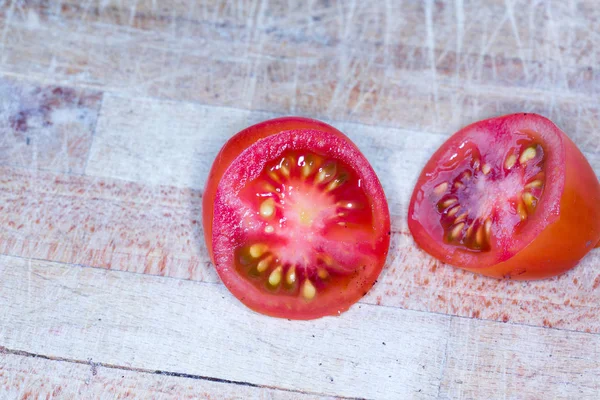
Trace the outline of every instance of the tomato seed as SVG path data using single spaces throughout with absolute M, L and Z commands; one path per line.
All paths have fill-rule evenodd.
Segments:
M 491 170 L 491 166 L 488 164 L 484 164 L 482 167 L 482 171 L 485 175 L 489 174 L 489 173 Z
M 332 266 L 333 264 L 333 258 L 330 256 L 326 254 L 322 254 L 317 258 L 320 260 L 325 264 L 328 266 Z
M 476 233 L 476 243 L 481 247 L 483 247 L 484 241 L 484 225 L 480 225 Z
M 467 229 L 466 234 L 466 235 L 468 238 L 472 237 L 472 235 L 475 224 L 476 221 L 474 220 L 469 226 Z
M 260 243 L 251 246 L 249 250 L 250 255 L 254 258 L 258 258 L 264 254 L 268 249 L 268 246 L 264 244 Z
M 335 163 L 331 162 L 320 168 L 315 178 L 315 183 L 319 184 L 322 183 L 326 183 L 332 180 L 336 174 L 337 172 L 337 167 Z
M 307 300 L 311 300 L 315 297 L 316 293 L 316 289 L 310 280 L 306 279 L 303 285 L 302 292 L 303 297 Z
M 456 206 L 450 209 L 447 214 L 449 217 L 453 217 L 460 209 L 461 207 L 460 205 L 456 205 Z
M 455 198 L 449 198 L 440 203 L 440 207 L 443 209 L 445 209 L 454 204 L 457 203 L 458 200 Z
M 527 210 L 528 213 L 533 213 L 537 205 L 537 198 L 532 194 L 528 192 L 526 192 L 522 194 L 523 203 L 524 202 L 525 203 Z
M 319 268 L 317 271 L 317 274 L 320 279 L 327 279 L 329 276 L 329 274 L 327 270 L 323 268 Z
M 522 166 L 523 165 L 536 156 L 536 151 L 534 147 L 528 147 L 528 148 L 524 150 L 519 158 L 519 162 Z
M 311 155 L 308 155 L 300 158 L 304 160 L 301 164 L 301 173 L 304 178 L 306 178 L 311 175 L 314 171 L 316 166 L 317 166 L 317 161 L 315 157 Z M 299 163 L 300 165 L 300 160 Z
M 288 270 L 286 274 L 286 282 L 290 285 L 292 285 L 296 280 L 296 270 L 295 266 L 291 266 Z
M 516 155 L 512 154 L 506 159 L 505 164 L 506 169 L 510 170 L 515 164 L 517 159 Z
M 335 179 L 327 186 L 325 190 L 328 192 L 333 190 L 341 186 L 348 180 L 348 176 L 344 173 L 342 173 L 339 177 Z
M 273 185 L 267 182 L 266 181 L 263 185 L 263 189 L 271 193 L 275 191 L 276 189 Z
M 278 183 L 281 183 L 281 181 L 278 175 L 274 170 L 269 170 L 267 174 L 272 180 Z
M 487 241 L 489 242 L 491 235 L 491 229 L 492 223 L 491 219 L 487 218 L 484 224 L 485 233 Z
M 525 188 L 529 189 L 532 188 L 538 188 L 542 187 L 543 184 L 541 180 L 537 179 L 539 180 L 535 180 L 525 185 Z
M 262 260 L 257 264 L 257 268 L 258 272 L 263 272 L 267 270 L 273 258 L 272 256 L 268 256 Z
M 279 170 L 282 175 L 286 178 L 289 178 L 290 176 L 291 165 L 293 165 L 293 158 L 291 162 L 287 157 L 284 157 L 280 162 L 279 166 Z
M 448 188 L 448 184 L 447 182 L 443 182 L 435 187 L 434 189 L 434 193 L 438 195 L 440 195 L 446 192 Z
M 460 222 L 466 221 L 468 214 L 468 212 L 464 212 L 455 219 L 454 223 L 456 224 Z
M 520 217 L 522 221 L 526 219 L 527 219 L 527 212 L 522 202 L 519 202 L 517 208 L 517 212 Z
M 279 266 L 273 270 L 269 276 L 268 281 L 271 286 L 276 286 L 280 283 L 281 279 L 282 272 L 282 268 L 283 267 Z
M 451 232 L 450 237 L 450 238 L 454 240 L 455 239 L 460 235 L 466 223 L 462 222 L 456 225 L 455 225 Z
M 259 209 L 259 211 L 260 215 L 265 218 L 270 218 L 268 217 L 274 216 L 273 215 L 275 211 L 275 202 L 273 198 L 269 198 L 262 202 Z

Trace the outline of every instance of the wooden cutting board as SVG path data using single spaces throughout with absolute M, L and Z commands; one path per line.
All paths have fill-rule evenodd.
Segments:
M 406 225 L 407 204 L 418 173 L 432 152 L 454 131 L 473 121 L 512 112 L 537 112 L 554 120 L 580 147 L 596 171 L 600 173 L 600 36 L 600 10 L 594 0 L 530 2 L 524 1 L 339 1 L 219 0 L 58 2 L 9 0 L 0 4 L 0 398 L 257 398 L 480 399 L 599 398 L 600 375 L 600 251 L 592 251 L 573 271 L 554 279 L 529 283 L 488 279 L 441 264 L 415 247 Z M 233 133 L 264 119 L 289 114 L 321 118 L 349 135 L 372 163 L 388 196 L 393 230 L 389 260 L 376 285 L 355 307 L 340 316 L 300 322 L 268 318 L 245 309 L 221 284 L 207 256 L 201 225 L 201 197 L 208 170 L 219 148 Z

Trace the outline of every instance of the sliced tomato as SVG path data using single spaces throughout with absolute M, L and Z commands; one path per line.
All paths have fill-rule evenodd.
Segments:
M 596 175 L 585 158 L 573 142 L 551 121 L 539 115 L 521 113 L 480 121 L 464 128 L 448 139 L 426 164 L 418 180 L 409 205 L 408 224 L 416 243 L 427 252 L 444 262 L 475 272 L 499 278 L 526 279 L 539 279 L 557 275 L 573 267 L 600 239 L 600 185 Z
M 338 314 L 346 310 L 366 293 L 374 284 L 386 260 L 390 238 L 389 212 L 384 193 L 375 172 L 356 146 L 344 135 L 333 127 L 318 121 L 295 117 L 286 117 L 263 122 L 243 130 L 229 140 L 218 154 L 210 172 L 203 198 L 203 224 L 207 248 L 218 273 L 224 283 L 236 297 L 253 310 L 272 316 L 294 319 L 308 319 Z

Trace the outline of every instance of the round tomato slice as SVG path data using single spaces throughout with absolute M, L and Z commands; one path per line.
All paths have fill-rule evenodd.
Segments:
M 408 222 L 409 228 L 417 244 L 426 251 L 440 260 L 471 271 L 498 278 L 527 279 L 540 279 L 557 275 L 573 267 L 600 240 L 600 185 L 596 175 L 583 155 L 571 140 L 551 121 L 539 115 L 521 113 L 480 121 L 464 128 L 448 139 L 426 164 L 418 180 L 409 205 Z
M 371 166 L 355 145 L 344 135 L 333 127 L 318 121 L 295 117 L 286 117 L 263 122 L 243 130 L 228 141 L 217 156 L 210 173 L 203 198 L 203 223 L 207 248 L 218 273 L 224 283 L 236 297 L 253 310 L 272 316 L 294 319 L 308 319 L 338 314 L 346 310 L 366 293 L 374 284 L 385 262 L 390 242 L 390 224 L 388 206 L 380 183 Z

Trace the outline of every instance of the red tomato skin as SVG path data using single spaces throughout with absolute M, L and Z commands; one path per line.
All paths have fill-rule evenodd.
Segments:
M 334 136 L 342 141 L 345 146 L 355 154 L 361 154 L 357 146 L 345 135 L 331 126 L 319 121 L 300 117 L 283 117 L 260 123 L 244 129 L 227 141 L 218 154 L 210 171 L 203 197 L 203 226 L 206 245 L 213 263 L 220 277 L 232 294 L 254 311 L 274 317 L 302 320 L 314 319 L 324 316 L 336 316 L 345 311 L 368 292 L 378 277 L 387 257 L 390 240 L 390 218 L 386 199 L 377 177 L 372 171 L 371 182 L 363 182 L 373 196 L 373 210 L 378 214 L 376 231 L 385 233 L 380 235 L 377 244 L 378 257 L 373 264 L 362 266 L 359 279 L 352 279 L 346 287 L 339 287 L 321 294 L 315 303 L 308 307 L 303 303 L 295 302 L 293 298 L 279 299 L 275 296 L 265 296 L 249 283 L 235 276 L 234 268 L 230 268 L 231 254 L 218 251 L 218 234 L 213 235 L 213 228 L 215 221 L 215 213 L 222 215 L 221 220 L 228 218 L 229 214 L 218 196 L 220 183 L 231 166 L 241 154 L 259 140 L 288 131 L 297 131 L 302 130 L 323 132 Z
M 531 241 L 506 260 L 486 264 L 481 262 L 480 253 L 472 253 L 448 249 L 448 245 L 440 245 L 437 240 L 427 233 L 414 213 L 418 186 L 426 178 L 424 172 L 434 167 L 436 162 L 435 155 L 430 159 L 418 181 L 409 206 L 408 222 L 409 228 L 418 246 L 440 260 L 472 272 L 501 279 L 530 280 L 549 278 L 563 273 L 574 267 L 600 240 L 600 184 L 596 175 L 586 158 L 568 136 L 549 120 L 539 115 L 518 113 L 490 119 L 472 124 L 458 131 L 455 135 L 459 135 L 479 124 L 502 125 L 502 124 L 538 127 L 549 130 L 548 135 L 557 135 L 561 144 L 559 158 L 563 172 L 562 188 L 558 209 L 544 220 L 537 222 L 546 225 Z

